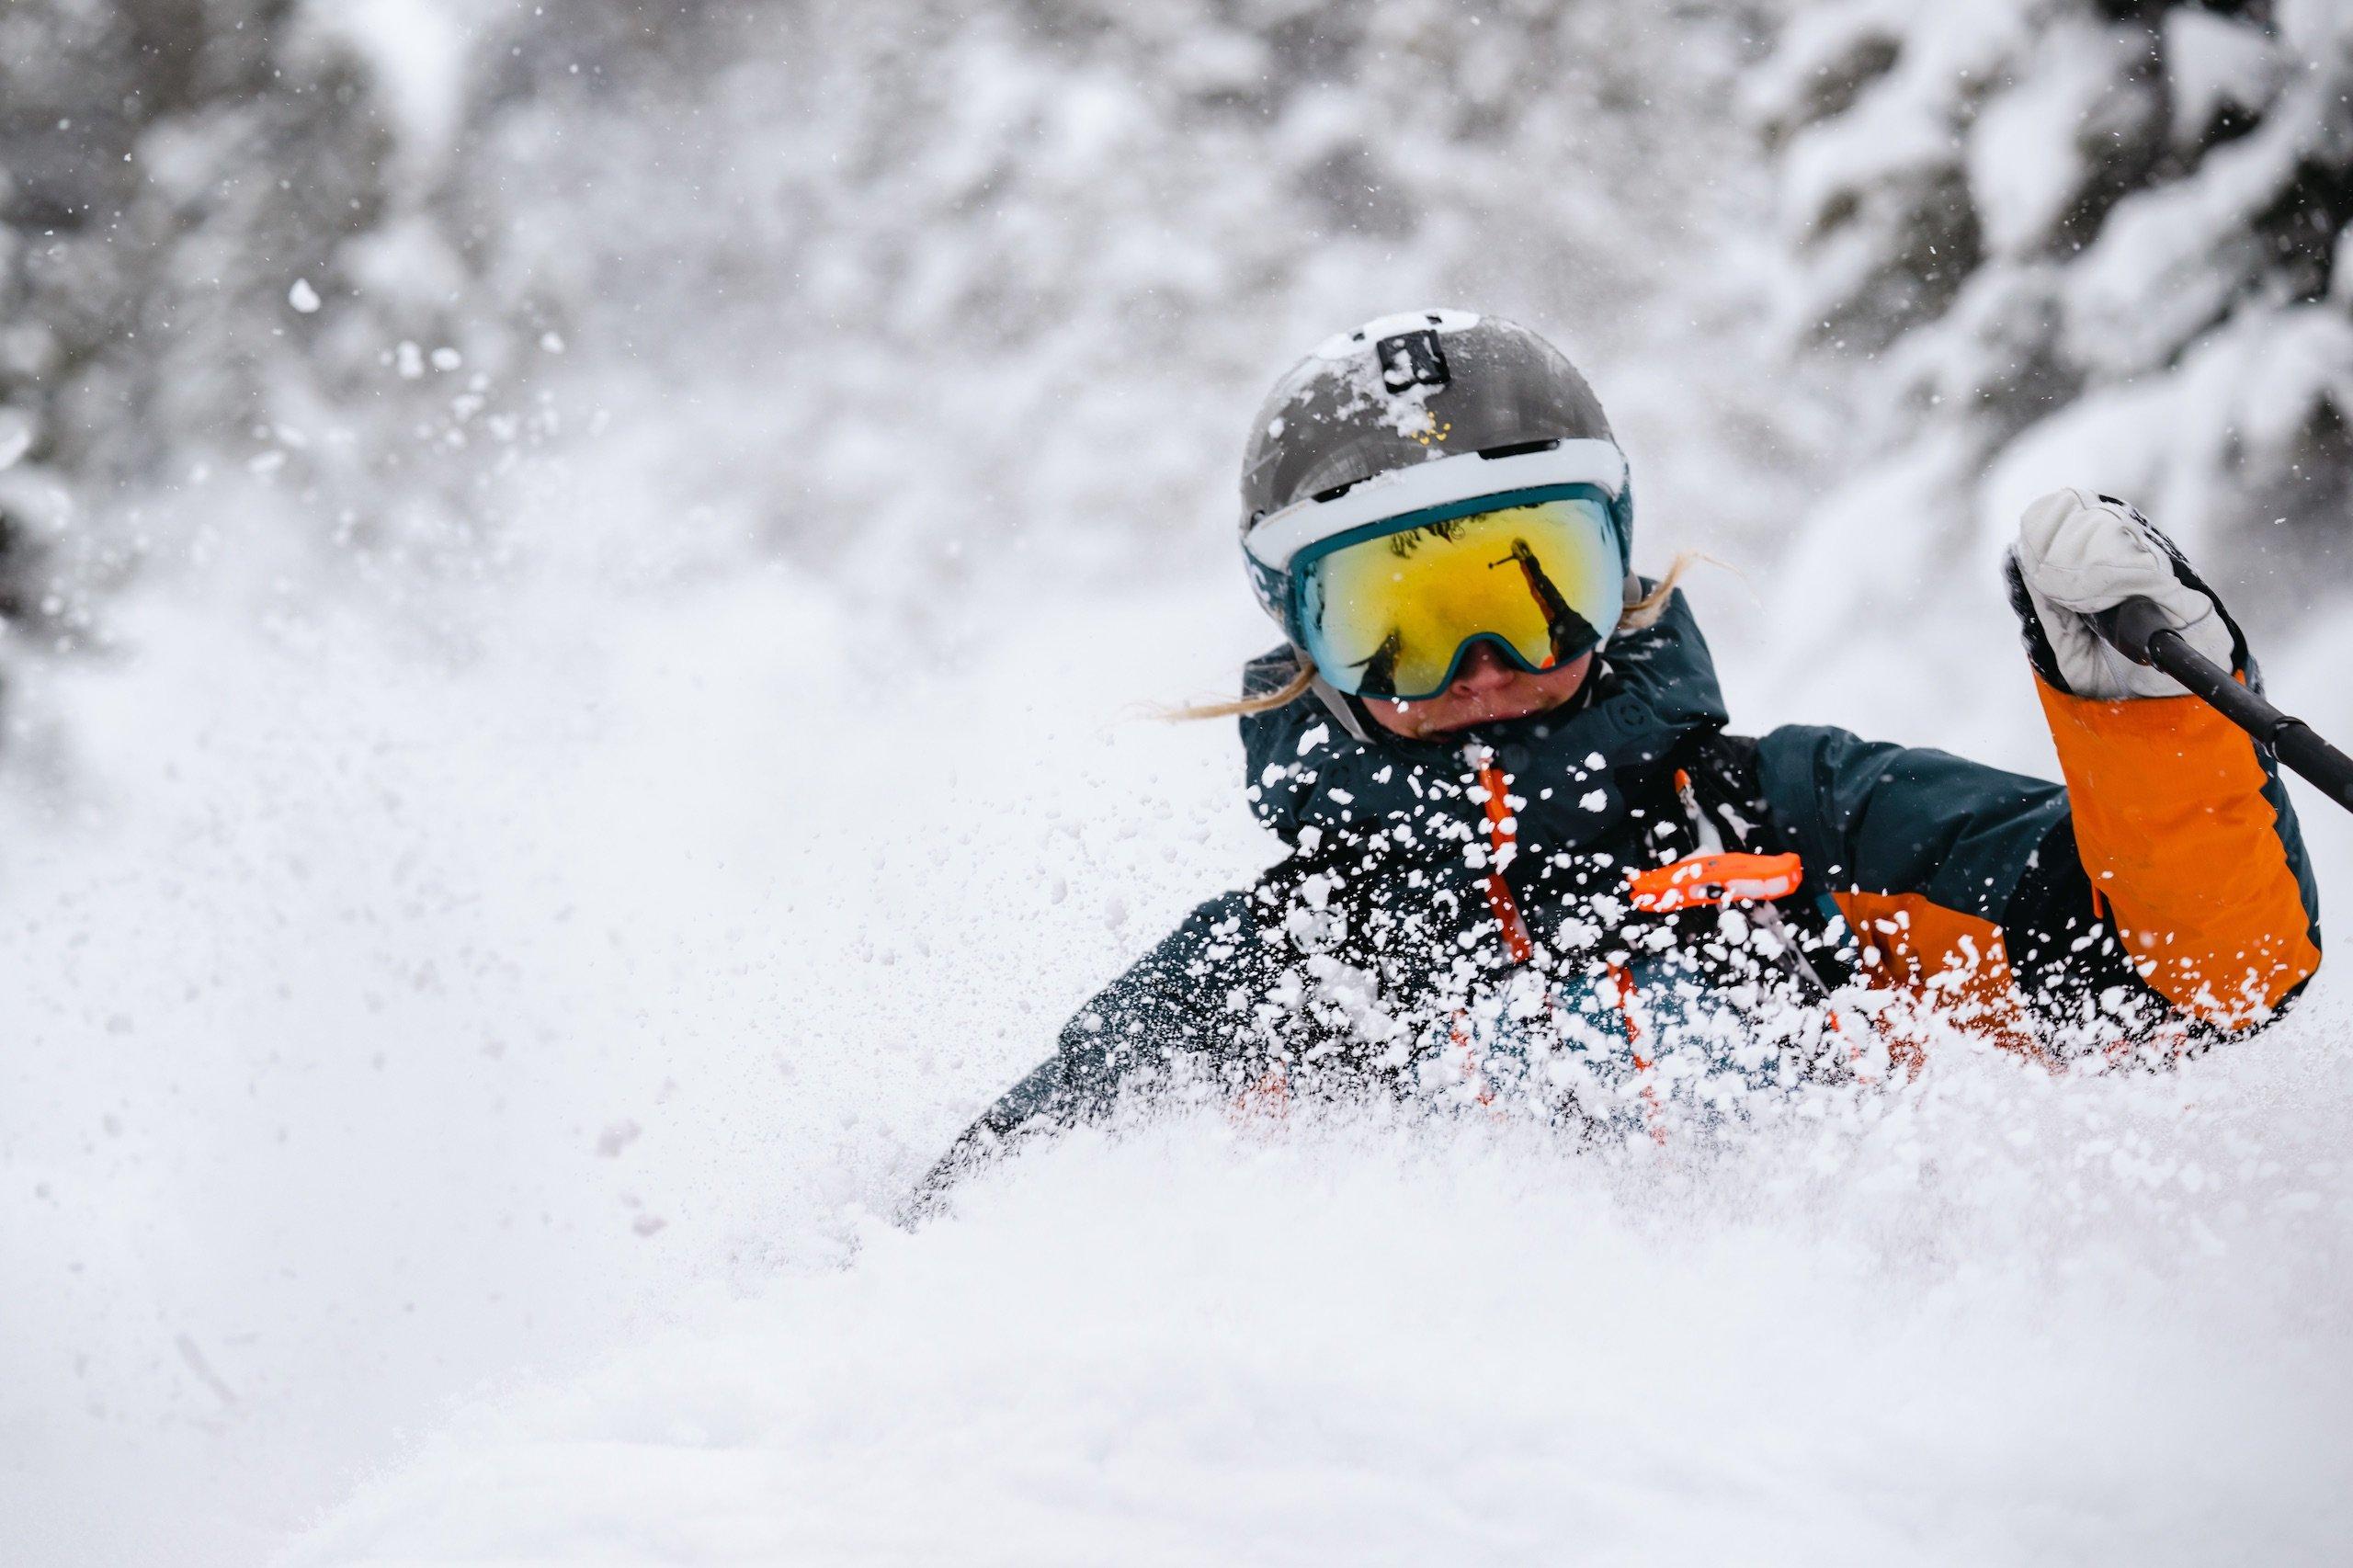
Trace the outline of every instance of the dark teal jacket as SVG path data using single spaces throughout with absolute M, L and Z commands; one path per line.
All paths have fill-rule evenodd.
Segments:
M 1933 751 L 1866 742 L 1840 729 L 1791 725 L 1754 739 L 1732 735 L 1705 641 L 1679 592 L 1654 627 L 1619 636 L 1573 708 L 1433 744 L 1404 741 L 1368 724 L 1358 740 L 1312 698 L 1242 722 L 1248 798 L 1292 852 L 1254 884 L 1206 903 L 1070 1021 L 1052 1055 L 995 1106 L 951 1154 L 950 1165 L 1023 1131 L 1090 1116 L 1179 1066 L 1233 1093 L 1326 1082 L 1430 1083 L 1432 1062 L 1508 1013 L 1491 999 L 1510 975 L 1538 971 L 1547 1029 L 1585 1060 L 1616 1050 L 1648 1072 L 1645 1043 L 1699 993 L 1738 996 L 1747 1020 L 1720 1037 L 1720 1051 L 1750 1053 L 1764 1002 L 1836 1009 L 1838 995 L 1899 996 L 1956 1013 L 2017 1048 L 2056 1059 L 2157 1035 L 2187 1044 L 2257 1027 L 2301 988 L 2319 962 L 2316 894 L 2292 814 L 2268 757 L 2189 698 L 2090 704 L 2066 694 L 2040 658 L 2038 676 L 2074 790 Z M 1722 908 L 1644 914 L 1626 897 L 1631 874 L 1706 850 L 1711 830 L 1720 849 L 1801 858 L 1802 885 L 1728 929 Z M 1498 844 L 1472 745 L 1505 779 L 1510 845 Z M 1293 673 L 1287 649 L 1253 664 L 1245 689 L 1274 690 Z M 1745 1074 L 1788 1079 L 1792 1051 Z M 1574 1093 L 1590 1093 L 1589 1060 L 1569 1062 Z M 1528 937 L 1516 953 L 1506 926 L 1517 915 Z M 1768 915 L 1777 934 L 1756 940 L 1748 927 Z

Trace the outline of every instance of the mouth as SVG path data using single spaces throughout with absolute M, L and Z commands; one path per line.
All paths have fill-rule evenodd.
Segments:
M 1430 724 L 1427 733 L 1434 734 L 1451 733 L 1485 723 L 1506 722 L 1529 716 L 1547 706 L 1540 698 L 1523 694 L 1497 694 L 1449 695 L 1447 706 L 1460 709 L 1459 714 L 1450 714 Z M 1432 699 L 1424 699 L 1423 707 L 1436 706 Z

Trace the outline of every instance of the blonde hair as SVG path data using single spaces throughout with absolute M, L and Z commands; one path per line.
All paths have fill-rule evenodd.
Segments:
M 1291 651 L 1296 668 L 1290 679 L 1278 688 L 1263 693 L 1227 699 L 1183 705 L 1165 710 L 1162 716 L 1172 721 L 1204 720 L 1259 714 L 1283 708 L 1307 693 L 1318 675 L 1313 660 L 1302 650 Z M 1643 597 L 1625 604 L 1616 629 L 1619 633 L 1647 629 L 1656 623 L 1687 571 L 1697 562 L 1714 559 L 1696 551 L 1678 551 L 1665 574 Z

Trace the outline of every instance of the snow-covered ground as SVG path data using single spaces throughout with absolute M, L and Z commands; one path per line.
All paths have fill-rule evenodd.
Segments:
M 2190 1121 L 2094 1094 L 2098 1109 L 1981 1083 L 1983 1095 L 1712 1169 L 1613 1167 L 1503 1138 L 1397 1127 L 1256 1131 L 1190 1122 L 1112 1142 L 1085 1138 L 965 1197 L 957 1219 L 909 1238 L 872 1225 L 847 1270 L 790 1278 L 637 1346 L 584 1381 L 496 1406 L 430 1445 L 415 1467 L 368 1494 L 290 1560 L 301 1563 L 508 1562 L 1881 1563 L 2331 1562 L 2349 1527 L 2343 1253 L 2312 1253 L 2344 1215 L 2336 1142 L 2304 1119 L 2209 1108 Z M 2274 1065 L 2259 1086 L 2200 1083 L 2172 1100 L 2281 1093 L 2312 1078 Z
M 1910 1094 L 1717 1155 L 1602 1162 L 1510 1131 L 1370 1123 L 1234 1126 L 1213 1115 L 1075 1141 L 995 1173 L 912 1236 L 876 1217 L 983 1096 L 1034 1058 L 1066 1011 L 1194 900 L 1251 872 L 1268 853 L 1240 806 L 1226 727 L 1157 724 L 1137 704 L 1211 688 L 1264 633 L 1224 576 L 1005 604 L 1001 635 L 909 677 L 817 588 L 781 569 L 622 596 L 557 570 L 514 592 L 462 657 L 402 642 L 349 608 L 252 621 L 237 591 L 140 607 L 126 665 L 77 676 L 83 769 L 113 788 L 88 809 L 17 834 L 6 888 L 10 1176 L 0 1215 L 10 1270 L 7 1556 L 22 1562 L 256 1562 L 372 1473 L 290 1552 L 293 1563 L 539 1562 L 1847 1561 L 2327 1562 L 2351 1526 L 2353 1068 L 2340 986 L 2267 1037 L 2167 1078 L 2053 1082 L 1955 1050 Z M 1905 695 L 1826 683 L 1813 710 L 1898 726 Z

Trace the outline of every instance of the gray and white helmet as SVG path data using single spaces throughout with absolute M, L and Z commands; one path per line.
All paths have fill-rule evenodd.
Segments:
M 1567 358 L 1537 334 L 1508 320 L 1437 308 L 1380 317 L 1324 342 L 1281 378 L 1256 417 L 1243 462 L 1241 535 L 1255 592 L 1294 645 L 1304 645 L 1289 582 L 1291 559 L 1305 548 L 1391 517 L 1477 497 L 1546 485 L 1588 484 L 1608 494 L 1622 570 L 1630 564 L 1632 513 L 1629 470 L 1597 395 Z

